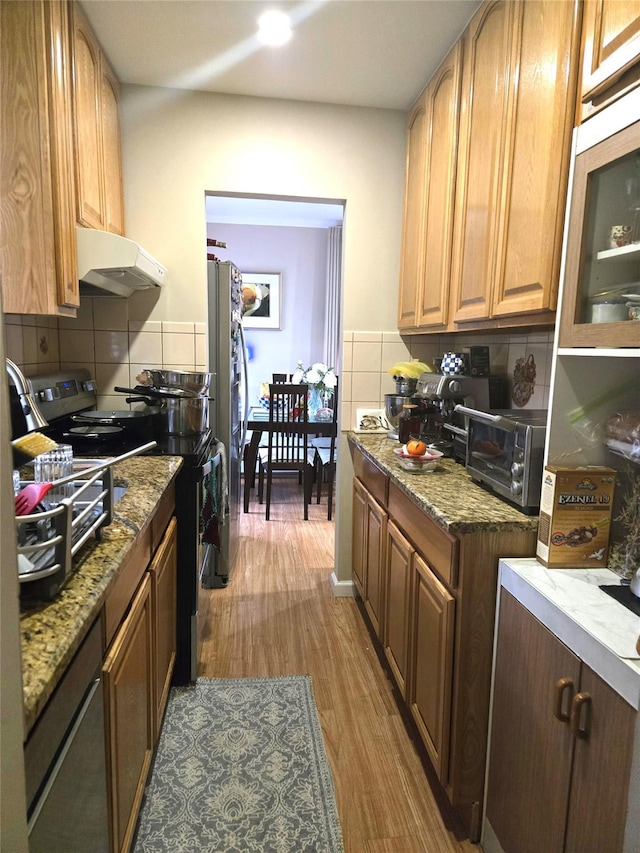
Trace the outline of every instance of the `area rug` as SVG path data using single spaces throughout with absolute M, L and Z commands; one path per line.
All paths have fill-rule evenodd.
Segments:
M 336 808 L 331 772 L 326 757 L 310 676 L 287 676 L 275 678 L 235 679 L 199 679 L 194 685 L 171 690 L 151 780 L 144 800 L 134 849 L 135 853 L 332 853 L 343 853 L 342 835 Z

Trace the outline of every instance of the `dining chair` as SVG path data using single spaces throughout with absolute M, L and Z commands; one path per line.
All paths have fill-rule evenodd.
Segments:
M 259 503 L 263 503 L 265 479 L 266 481 L 266 501 L 265 520 L 270 520 L 270 512 L 273 476 L 274 472 L 297 472 L 302 481 L 303 490 L 304 520 L 308 520 L 308 508 L 311 498 L 313 470 L 312 463 L 313 457 L 309 449 L 307 394 L 308 384 L 272 383 L 269 388 L 270 397 L 267 447 L 258 449 L 258 467 L 259 471 L 258 490 Z
M 332 428 L 330 435 L 314 437 L 310 441 L 311 449 L 314 454 L 314 472 L 316 480 L 316 503 L 320 503 L 323 483 L 326 478 L 328 495 L 328 520 L 332 520 L 333 495 L 337 457 L 337 423 L 338 401 L 338 387 L 336 383 L 333 398 L 333 405 Z
M 272 373 L 272 383 L 286 383 L 291 381 L 291 374 L 281 373 Z

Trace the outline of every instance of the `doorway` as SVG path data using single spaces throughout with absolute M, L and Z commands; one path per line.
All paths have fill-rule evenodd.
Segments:
M 315 362 L 323 362 L 340 373 L 342 332 L 341 316 L 342 298 L 342 232 L 345 208 L 345 200 L 207 192 L 206 197 L 206 217 L 207 237 L 225 245 L 208 247 L 208 252 L 221 260 L 231 260 L 243 274 L 261 274 L 266 281 L 277 276 L 280 302 L 276 313 L 280 321 L 270 328 L 252 328 L 253 324 L 246 323 L 245 335 L 249 357 L 249 374 L 247 391 L 249 406 L 259 406 L 264 384 L 270 382 L 273 373 L 292 373 L 300 361 L 305 369 Z

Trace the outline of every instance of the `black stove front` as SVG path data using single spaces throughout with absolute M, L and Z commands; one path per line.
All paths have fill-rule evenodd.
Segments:
M 59 443 L 71 444 L 76 458 L 93 458 L 117 456 L 152 440 L 158 444 L 143 455 L 182 456 L 183 464 L 176 478 L 177 563 L 177 647 L 173 683 L 181 685 L 194 681 L 197 676 L 198 654 L 198 600 L 202 577 L 207 575 L 212 556 L 211 547 L 203 545 L 201 538 L 201 516 L 205 476 L 219 459 L 215 452 L 217 443 L 210 429 L 195 435 L 167 435 L 160 417 L 152 417 L 143 430 L 132 425 L 110 435 L 96 431 L 94 436 L 80 435 L 69 431 L 78 425 L 72 418 L 81 412 L 87 414 L 96 409 L 97 391 L 88 371 L 81 369 L 31 377 L 36 399 L 49 425 L 44 432 Z

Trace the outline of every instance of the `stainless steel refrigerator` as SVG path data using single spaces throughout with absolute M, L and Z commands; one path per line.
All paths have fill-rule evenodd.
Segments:
M 219 510 L 221 548 L 216 550 L 209 575 L 202 579 L 203 587 L 218 588 L 226 586 L 238 552 L 240 514 L 242 509 L 241 471 L 242 455 L 245 443 L 248 417 L 247 384 L 247 356 L 242 325 L 241 273 L 231 262 L 208 261 L 208 345 L 209 369 L 214 375 L 212 384 L 213 398 L 210 409 L 210 426 L 216 438 L 225 446 L 226 471 L 219 476 L 225 476 L 228 493 L 228 515 Z

